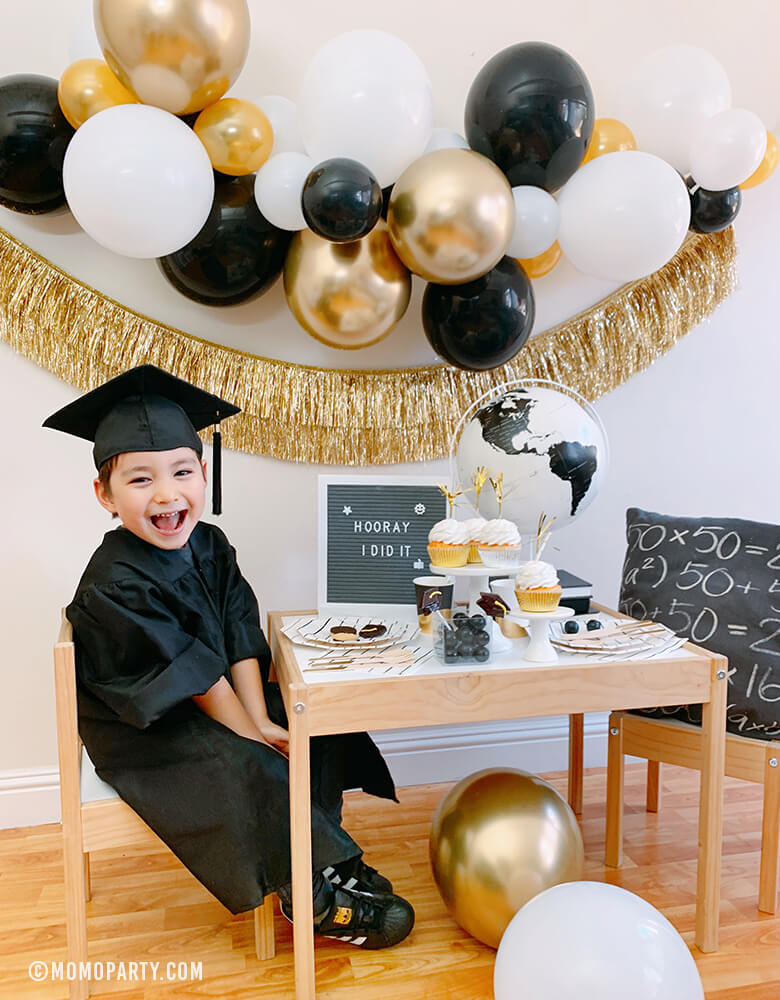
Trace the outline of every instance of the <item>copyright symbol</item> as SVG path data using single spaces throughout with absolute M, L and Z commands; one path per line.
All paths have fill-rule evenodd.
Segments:
M 28 969 L 28 972 L 30 979 L 36 982 L 42 982 L 47 978 L 48 970 L 47 964 L 45 962 L 38 960 L 31 963 Z

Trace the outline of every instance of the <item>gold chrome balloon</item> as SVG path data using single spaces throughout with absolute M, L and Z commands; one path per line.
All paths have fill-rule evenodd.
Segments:
M 767 141 L 765 154 L 761 162 L 752 175 L 746 180 L 742 182 L 738 187 L 742 190 L 748 189 L 763 183 L 773 173 L 778 163 L 778 142 L 773 133 L 767 130 Z
M 562 252 L 558 243 L 556 240 L 547 250 L 533 258 L 524 259 L 518 258 L 517 260 L 529 278 L 536 278 L 541 277 L 551 272 L 560 260 Z
M 439 805 L 433 818 L 430 836 L 430 855 L 435 881 L 451 915 L 462 928 L 482 942 L 496 949 L 511 918 L 530 898 L 558 883 L 582 879 L 584 856 L 582 837 L 574 814 L 562 797 L 544 780 L 515 769 L 489 769 L 475 773 L 454 786 Z
M 625 124 L 616 119 L 608 118 L 603 118 L 595 120 L 591 138 L 582 165 L 602 155 L 613 152 L 637 150 L 636 143 L 633 133 Z
M 78 129 L 86 120 L 104 109 L 123 104 L 138 103 L 136 98 L 116 77 L 102 60 L 89 58 L 80 60 L 72 64 L 63 72 L 58 85 L 58 101 L 63 114 L 73 128 Z
M 196 112 L 218 100 L 238 76 L 248 53 L 250 24 L 247 0 L 94 0 L 95 29 L 107 63 L 122 83 L 144 103 L 154 105 L 178 115 Z
M 288 305 L 299 323 L 310 335 L 332 347 L 352 349 L 362 348 L 377 342 L 389 333 L 407 310 L 411 289 L 411 276 L 394 251 L 385 224 L 380 221 L 368 235 L 357 241 L 339 244 L 325 240 L 307 229 L 297 233 L 291 243 L 284 270 L 284 287 Z
M 504 255 L 511 239 L 514 225 L 514 204 L 509 183 L 493 162 L 475 151 L 449 148 L 431 152 L 412 163 L 401 175 L 392 190 L 388 213 L 388 228 L 397 253 L 408 268 L 429 281 L 444 284 L 457 284 L 477 278 L 493 268 Z
M 249 102 L 232 98 L 225 98 L 214 103 L 203 110 L 194 123 L 193 130 L 204 145 L 215 170 L 233 176 L 247 175 L 259 169 L 269 157 L 273 146 L 273 132 L 271 124 L 264 112 L 257 106 Z

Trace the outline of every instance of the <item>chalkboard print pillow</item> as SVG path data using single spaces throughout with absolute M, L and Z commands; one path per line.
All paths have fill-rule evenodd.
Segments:
M 632 617 L 658 621 L 706 649 L 729 657 L 727 732 L 763 739 L 780 738 L 780 526 L 733 518 L 668 516 L 630 507 L 627 512 L 627 550 L 622 574 L 619 609 Z M 641 714 L 701 723 L 700 705 L 645 709 Z

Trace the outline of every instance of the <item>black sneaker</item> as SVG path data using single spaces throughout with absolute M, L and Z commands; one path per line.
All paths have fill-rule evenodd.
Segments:
M 325 868 L 322 873 L 332 885 L 358 892 L 379 895 L 393 894 L 393 887 L 391 882 L 372 867 L 364 863 L 361 857 L 355 857 L 339 864 Z
M 328 911 L 314 926 L 314 934 L 348 943 L 369 950 L 382 949 L 400 943 L 410 932 L 414 924 L 414 910 L 407 901 L 395 895 L 372 896 L 333 886 L 333 902 Z M 287 920 L 292 920 L 291 909 L 280 899 L 280 909 Z

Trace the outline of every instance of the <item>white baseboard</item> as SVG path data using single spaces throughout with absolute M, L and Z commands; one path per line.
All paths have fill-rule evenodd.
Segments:
M 453 781 L 487 767 L 514 767 L 534 773 L 565 770 L 568 766 L 568 716 L 551 717 L 453 726 L 386 731 L 372 734 L 387 761 L 396 784 L 400 786 Z M 607 713 L 585 715 L 584 740 L 584 767 L 606 766 L 607 746 Z
M 568 716 L 387 731 L 374 734 L 374 738 L 385 756 L 396 783 L 400 786 L 453 781 L 487 767 L 515 767 L 535 773 L 565 770 L 568 765 Z M 59 779 L 56 767 L 0 772 L 0 829 L 60 822 Z M 607 714 L 594 714 L 585 716 L 584 763 L 587 768 L 606 764 Z
M 4 829 L 17 827 L 41 825 L 60 821 L 59 776 L 57 768 L 37 768 L 24 770 L 8 770 L 0 773 L 0 828 Z

